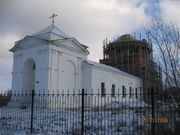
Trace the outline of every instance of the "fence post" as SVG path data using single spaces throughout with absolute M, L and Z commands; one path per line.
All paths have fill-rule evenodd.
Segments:
M 33 111 L 34 107 L 34 90 L 32 90 L 31 99 L 32 97 L 31 102 L 31 117 L 30 122 L 31 120 L 30 130 L 31 135 L 33 132 L 33 115 L 34 109 Z
M 84 135 L 84 89 L 82 89 L 82 93 L 81 106 L 81 135 Z
M 155 110 L 154 97 L 154 89 L 155 88 L 151 87 L 151 105 L 152 105 L 151 109 L 152 113 L 151 118 L 151 129 L 152 135 L 155 135 Z

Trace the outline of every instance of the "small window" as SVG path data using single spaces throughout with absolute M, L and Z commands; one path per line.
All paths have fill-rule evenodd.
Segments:
M 132 87 L 129 87 L 129 95 L 131 98 L 132 94 Z
M 112 84 L 112 88 L 111 95 L 113 97 L 115 97 L 115 84 Z
M 138 96 L 138 92 L 136 87 L 135 89 L 135 93 L 136 99 Z
M 101 84 L 101 96 L 104 97 L 105 95 L 105 83 L 103 81 Z
M 125 90 L 125 86 L 123 84 L 122 89 L 122 94 L 124 98 L 126 93 Z

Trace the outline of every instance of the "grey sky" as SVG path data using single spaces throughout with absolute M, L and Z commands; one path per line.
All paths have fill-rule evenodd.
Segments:
M 152 13 L 154 13 L 157 8 L 165 19 L 171 19 L 176 21 L 180 23 L 180 0 L 112 0 L 0 0 L 0 47 L 0 89 L 7 89 L 11 88 L 12 57 L 12 54 L 8 50 L 13 46 L 15 41 L 20 39 L 27 35 L 34 33 L 46 27 L 52 23 L 49 17 L 53 12 L 59 15 L 55 20 L 55 24 L 63 31 L 89 47 L 90 54 L 89 59 L 97 61 L 102 57 L 102 40 L 106 37 L 112 39 L 117 36 L 126 33 L 132 33 L 144 27 L 148 27 L 150 23 Z

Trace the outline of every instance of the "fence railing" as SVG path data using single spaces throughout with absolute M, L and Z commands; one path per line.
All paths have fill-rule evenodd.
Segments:
M 0 94 L 0 129 L 7 129 L 22 130 L 25 132 L 31 133 L 38 132 L 36 133 L 57 134 L 66 134 L 87 135 L 91 134 L 104 135 L 165 135 L 175 135 L 180 134 L 180 98 L 180 92 L 172 93 L 157 92 L 152 88 L 146 93 L 131 92 L 127 94 L 121 93 L 119 90 L 116 94 L 107 93 L 103 97 L 99 91 L 96 93 L 90 93 L 85 89 L 69 92 L 68 91 L 60 93 L 59 91 L 48 92 L 44 93 L 32 90 L 31 92 L 16 93 L 12 93 L 9 100 L 7 100 L 7 95 Z

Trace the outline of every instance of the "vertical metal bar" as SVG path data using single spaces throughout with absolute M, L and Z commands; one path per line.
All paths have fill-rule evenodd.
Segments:
M 151 108 L 152 113 L 151 117 L 152 115 L 151 122 L 151 128 L 152 132 L 151 130 L 152 135 L 155 135 L 155 110 L 154 97 L 154 89 L 155 88 L 151 87 L 151 103 L 152 107 Z
M 84 135 L 84 89 L 82 89 L 82 95 L 81 95 L 82 97 L 81 104 L 82 102 L 81 107 L 81 135 Z
M 32 90 L 31 98 L 32 96 L 31 105 L 31 119 L 30 132 L 32 135 L 33 131 L 33 116 L 34 102 L 34 90 Z

